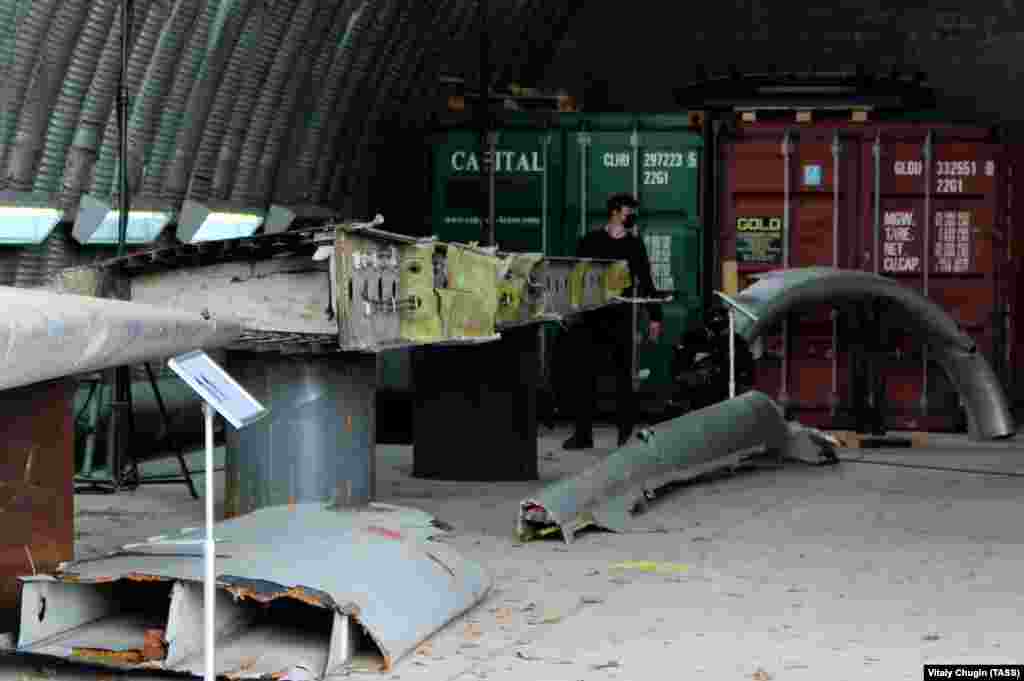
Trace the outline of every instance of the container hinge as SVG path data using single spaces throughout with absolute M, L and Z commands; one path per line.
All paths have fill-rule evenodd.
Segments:
M 592 141 L 592 137 L 589 133 L 583 132 L 577 133 L 577 141 L 581 147 L 587 147 L 591 145 Z

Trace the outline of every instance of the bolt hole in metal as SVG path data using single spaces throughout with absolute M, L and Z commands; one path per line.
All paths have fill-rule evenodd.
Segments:
M 38 619 L 41 623 L 44 620 L 46 612 L 47 605 L 47 601 L 45 597 L 40 597 L 38 611 Z
M 354 298 L 353 283 L 351 278 L 348 282 L 348 297 L 350 306 Z

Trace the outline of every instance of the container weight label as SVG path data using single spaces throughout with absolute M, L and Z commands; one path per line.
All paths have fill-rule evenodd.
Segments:
M 672 248 L 672 235 L 644 235 L 644 241 L 651 264 L 652 276 L 656 288 L 660 291 L 671 291 L 675 289 L 671 266 Z

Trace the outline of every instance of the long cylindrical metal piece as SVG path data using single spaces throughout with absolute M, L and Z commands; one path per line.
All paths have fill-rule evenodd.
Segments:
M 226 455 L 227 483 L 225 513 L 230 516 L 244 514 L 263 507 L 312 502 L 346 506 L 366 504 L 374 497 L 375 395 L 377 380 L 377 356 L 358 353 L 344 359 L 337 356 L 292 356 L 231 351 L 227 357 L 227 367 L 234 377 L 271 411 L 269 416 L 242 430 L 226 429 Z
M 873 239 L 873 270 L 875 274 L 879 274 L 881 253 L 880 248 L 881 216 L 880 206 L 881 202 L 880 198 L 881 180 L 881 143 L 880 134 L 877 134 L 872 148 L 874 171 L 873 177 L 874 185 L 874 192 L 873 196 L 874 206 Z
M 0 391 L 51 379 L 170 356 L 198 348 L 213 348 L 227 345 L 242 335 L 242 325 L 229 317 L 205 320 L 199 314 L 166 309 L 137 303 L 50 292 L 42 290 L 0 287 L 0 308 L 4 309 L 5 323 L 0 329 L 0 346 L 7 349 L 0 359 Z

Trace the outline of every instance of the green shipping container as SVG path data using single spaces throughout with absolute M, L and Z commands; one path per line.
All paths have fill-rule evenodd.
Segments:
M 635 193 L 642 203 L 638 216 L 639 233 L 646 243 L 656 287 L 674 300 L 664 306 L 664 334 L 658 343 L 637 345 L 636 370 L 649 370 L 649 377 L 638 384 L 642 398 L 655 410 L 666 401 L 672 384 L 670 369 L 673 344 L 689 326 L 699 321 L 702 304 L 702 217 L 700 213 L 700 174 L 703 138 L 690 128 L 687 115 L 565 114 L 542 123 L 528 115 L 507 114 L 496 137 L 495 184 L 496 239 L 501 250 L 542 252 L 557 256 L 574 256 L 580 239 L 588 230 L 604 228 L 607 198 L 616 192 Z M 445 241 L 479 241 L 481 233 L 480 213 L 486 210 L 487 168 L 476 129 L 455 127 L 439 133 L 433 141 L 433 173 L 432 222 L 435 236 Z M 601 395 L 612 394 L 613 382 L 609 376 L 598 379 Z M 646 328 L 646 312 L 640 309 L 638 322 Z M 548 338 L 554 340 L 555 329 L 549 329 Z

